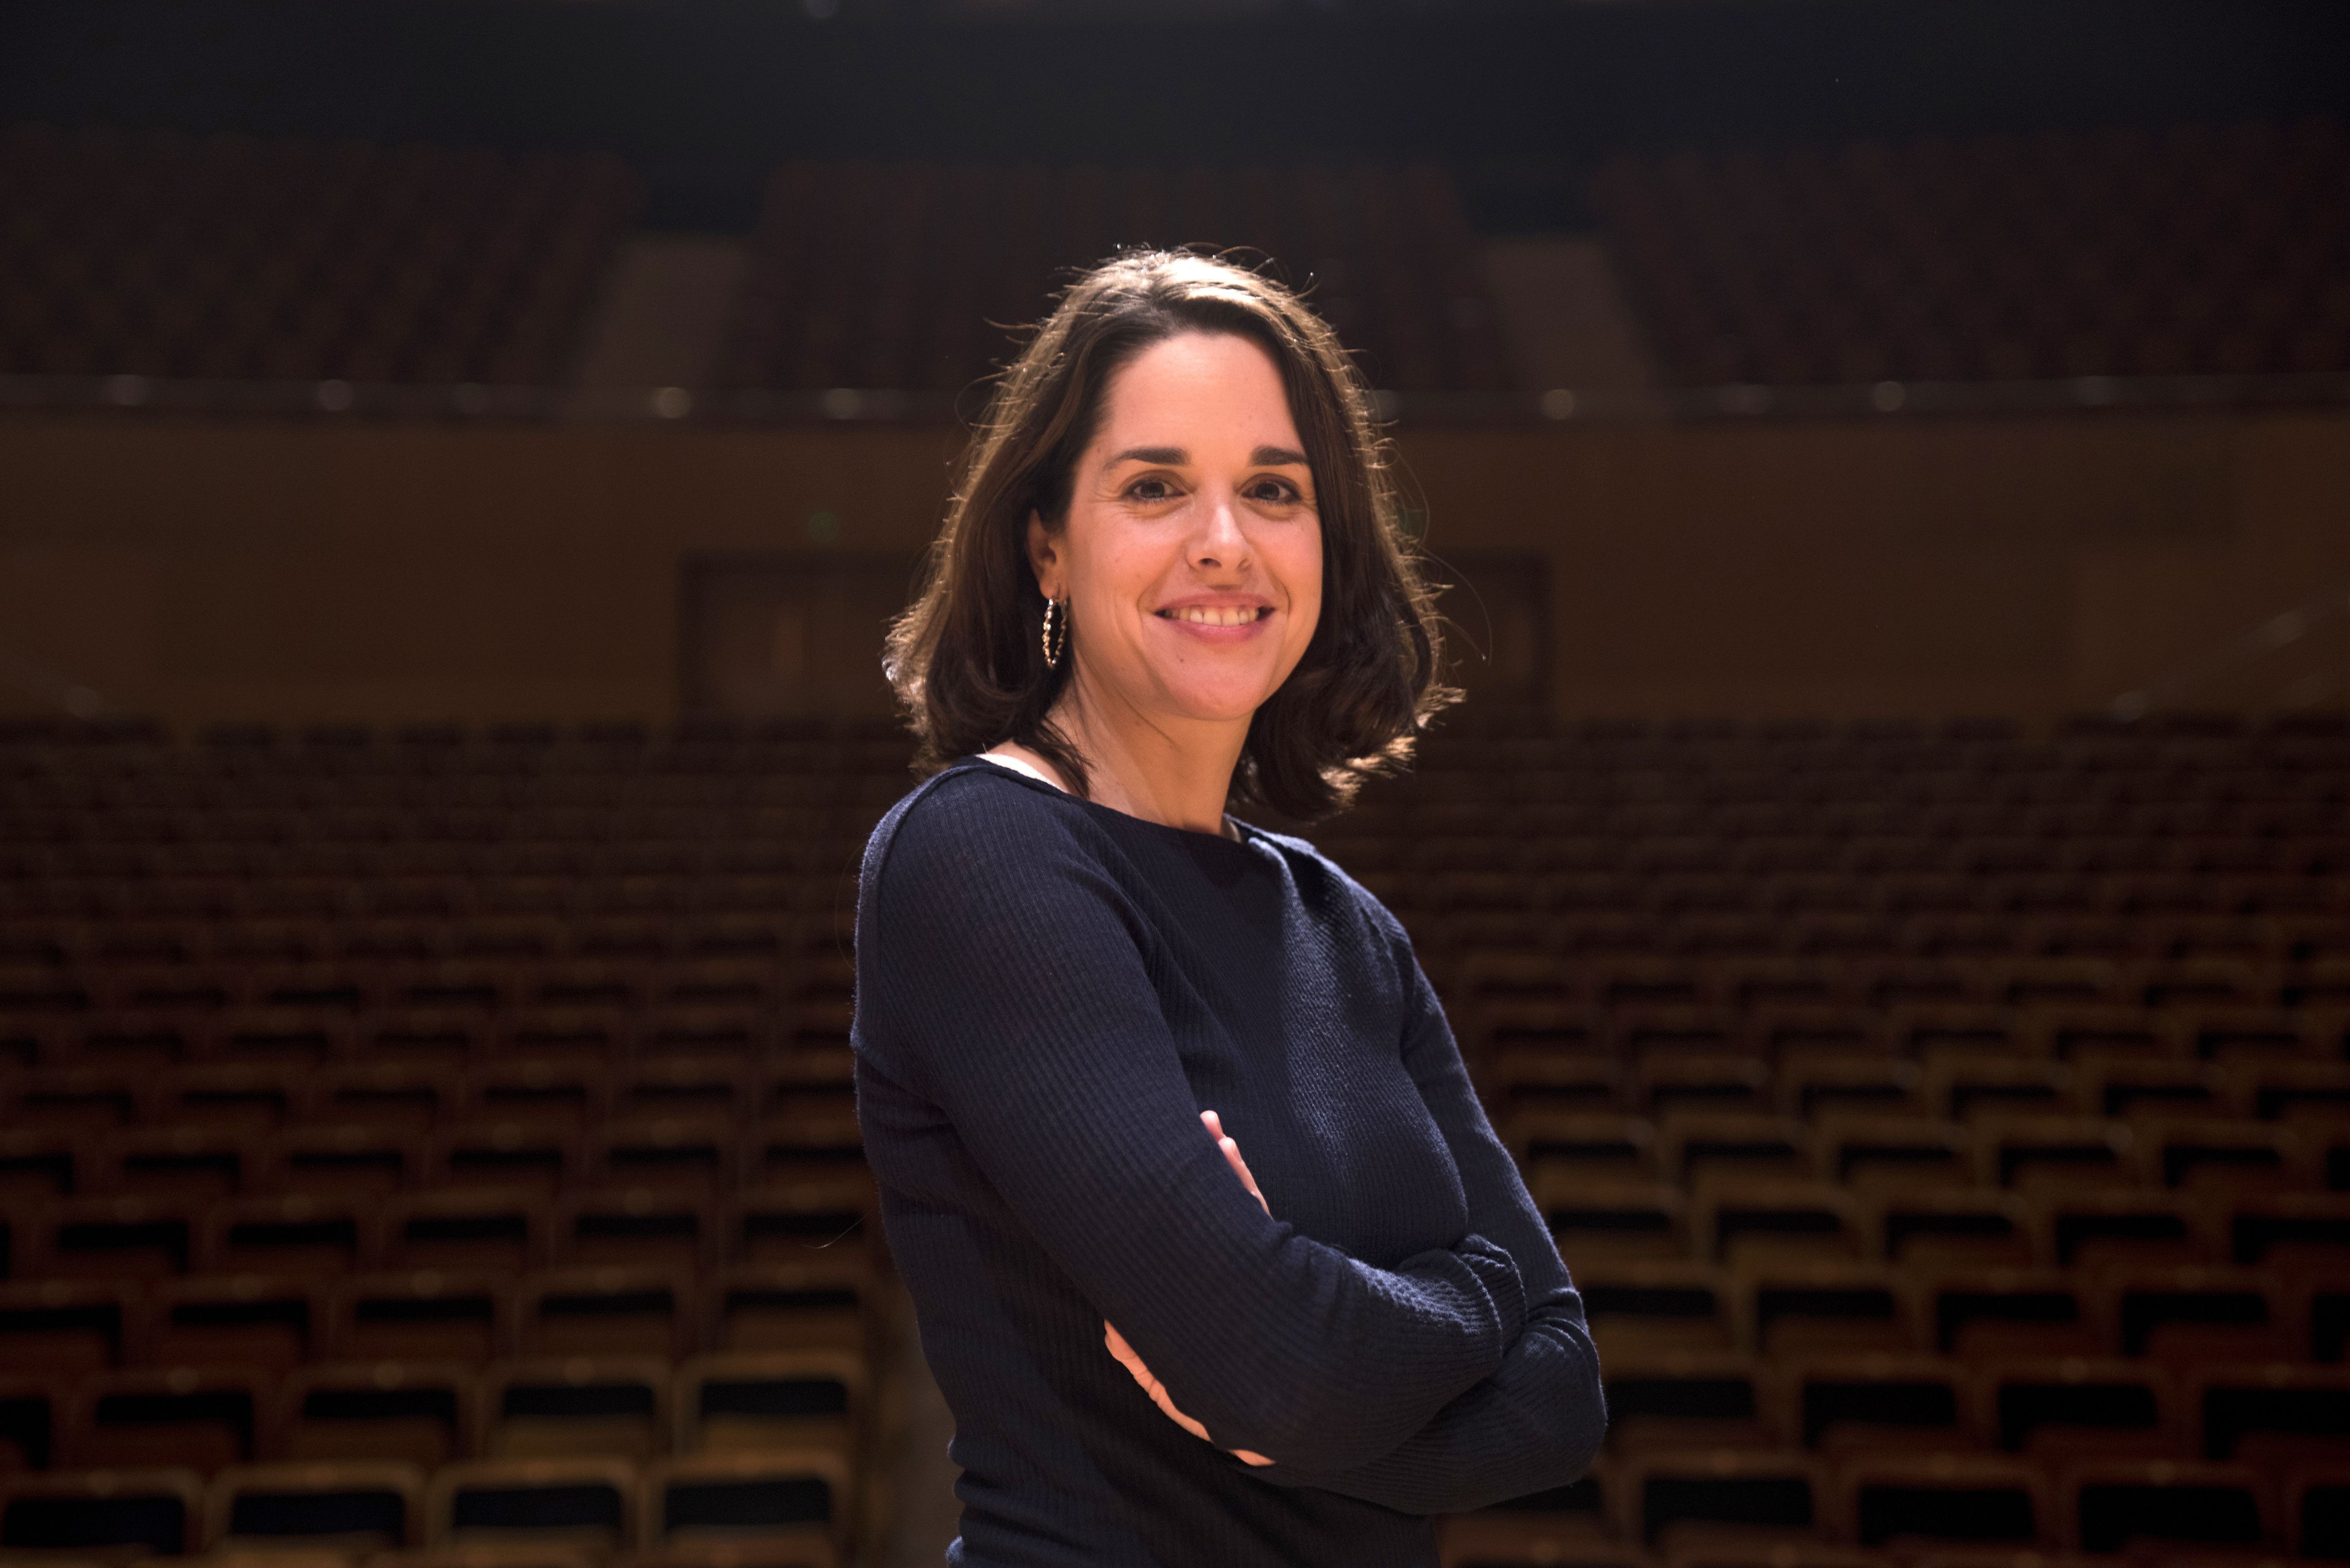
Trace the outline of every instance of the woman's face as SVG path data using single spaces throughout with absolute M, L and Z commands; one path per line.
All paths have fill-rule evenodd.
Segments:
M 1191 332 L 1162 340 L 1141 352 L 1108 383 L 1098 436 L 1076 462 L 1066 524 L 1055 533 L 1032 517 L 1028 545 L 1040 587 L 1048 597 L 1067 600 L 1072 625 L 1068 644 L 1088 699 L 1108 699 L 1150 717 L 1244 722 L 1287 678 L 1309 643 L 1320 614 L 1323 557 L 1315 485 L 1274 359 L 1246 337 Z

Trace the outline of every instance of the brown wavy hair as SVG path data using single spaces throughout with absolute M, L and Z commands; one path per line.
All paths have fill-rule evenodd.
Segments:
M 1323 601 L 1318 623 L 1298 665 L 1253 716 L 1231 788 L 1231 801 L 1311 822 L 1343 807 L 1367 778 L 1402 772 L 1425 720 L 1460 695 L 1441 680 L 1441 648 L 1430 588 L 1402 535 L 1391 452 L 1375 424 L 1372 395 L 1328 326 L 1282 283 L 1230 262 L 1186 251 L 1125 253 L 1093 268 L 1069 285 L 1001 379 L 961 463 L 946 519 L 930 554 L 920 596 L 890 626 L 884 667 L 919 740 L 918 771 L 1014 741 L 1046 757 L 1081 795 L 1089 789 L 1086 763 L 1049 716 L 1075 660 L 1047 668 L 1039 644 L 1044 600 L 1027 556 L 1026 531 L 1032 511 L 1055 533 L 1066 525 L 1076 462 L 1097 435 L 1109 382 L 1146 348 L 1187 331 L 1237 336 L 1263 347 L 1276 366 L 1315 482 L 1323 549 Z

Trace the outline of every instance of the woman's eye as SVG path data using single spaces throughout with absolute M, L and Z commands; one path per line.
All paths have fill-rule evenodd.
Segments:
M 1165 501 L 1172 498 L 1175 493 L 1171 485 L 1165 479 L 1146 478 L 1136 481 L 1128 493 L 1129 497 L 1139 502 L 1149 503 Z
M 1297 491 L 1286 482 L 1275 479 L 1265 479 L 1251 487 L 1250 493 L 1258 500 L 1276 504 L 1291 504 L 1300 499 Z

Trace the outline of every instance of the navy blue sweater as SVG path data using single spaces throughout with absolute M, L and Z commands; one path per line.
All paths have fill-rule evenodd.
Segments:
M 1566 1483 L 1585 1469 L 1605 1429 L 1598 1372 L 1578 1298 L 1514 1168 L 1476 1101 L 1445 1018 L 1399 923 L 1373 897 L 1304 841 L 1245 827 L 1239 841 L 1150 824 L 974 758 L 923 782 L 883 819 L 866 849 L 858 911 L 856 1044 L 858 1108 L 890 1249 L 914 1300 L 927 1360 L 955 1417 L 962 1534 L 949 1561 L 990 1568 L 1053 1564 L 1434 1564 L 1434 1515 Z M 1113 1322 L 1213 1446 L 1163 1417 L 1103 1345 L 1103 1319 Z M 1270 1201 L 1269 1217 L 1238 1182 L 1197 1116 L 1216 1109 Z M 1275 1463 L 1246 1466 L 1229 1449 L 1250 1449 Z

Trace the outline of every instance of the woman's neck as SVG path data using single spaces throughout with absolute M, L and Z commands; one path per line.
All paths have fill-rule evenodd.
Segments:
M 1171 725 L 1112 701 L 1093 700 L 1075 678 L 1051 712 L 1051 722 L 1087 765 L 1089 796 L 1098 805 L 1152 822 L 1190 831 L 1231 837 L 1222 811 L 1249 726 L 1246 719 L 1224 724 L 1180 720 Z M 1046 770 L 1048 782 L 1068 787 L 1045 759 L 1024 747 L 1008 746 L 998 749 Z

